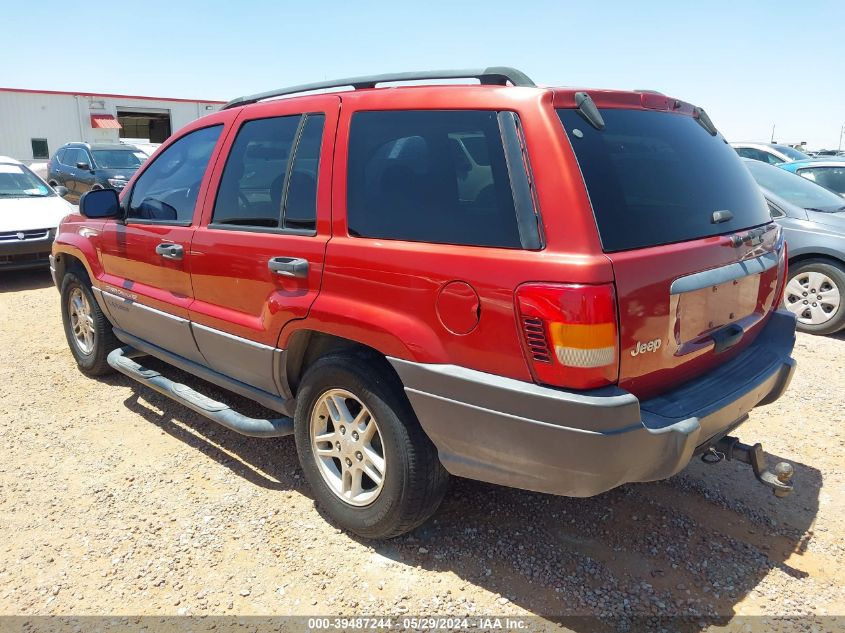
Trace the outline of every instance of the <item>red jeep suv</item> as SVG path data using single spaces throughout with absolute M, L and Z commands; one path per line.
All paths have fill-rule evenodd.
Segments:
M 175 133 L 133 177 L 120 196 L 110 190 L 88 192 L 57 235 L 51 261 L 68 341 L 81 371 L 94 376 L 115 369 L 231 429 L 255 437 L 294 434 L 301 464 L 317 501 L 341 526 L 367 538 L 391 537 L 416 527 L 436 510 L 450 474 L 536 491 L 573 496 L 595 495 L 621 484 L 669 478 L 699 453 L 708 461 L 734 458 L 752 464 L 756 475 L 780 496 L 792 490 L 788 464 L 768 472 L 762 450 L 727 435 L 758 405 L 768 404 L 784 393 L 793 371 L 794 316 L 778 308 L 786 272 L 786 246 L 753 179 L 702 109 L 658 93 L 542 88 L 514 68 L 381 75 L 310 84 L 239 98 Z M 254 419 L 140 364 L 148 355 L 261 404 L 273 414 Z M 437 84 L 454 78 L 476 78 L 478 85 Z M 376 87 L 409 80 L 428 80 L 428 85 Z

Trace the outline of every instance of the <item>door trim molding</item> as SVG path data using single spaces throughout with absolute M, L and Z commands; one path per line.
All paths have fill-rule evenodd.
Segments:
M 222 330 L 203 325 L 193 321 L 191 321 L 191 327 L 197 329 L 205 330 L 209 333 L 227 338 L 242 344 L 255 347 L 262 350 L 275 351 L 277 348 L 253 341 L 249 339 L 228 333 Z

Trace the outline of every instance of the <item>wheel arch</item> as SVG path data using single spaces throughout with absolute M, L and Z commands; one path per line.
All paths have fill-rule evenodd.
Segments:
M 320 358 L 329 354 L 342 352 L 351 355 L 359 356 L 367 362 L 379 364 L 401 384 L 401 380 L 384 353 L 361 342 L 326 332 L 313 329 L 299 329 L 292 333 L 287 340 L 284 373 L 286 381 L 292 395 L 296 395 L 302 378 L 309 367 Z
M 840 267 L 845 267 L 845 259 L 838 253 L 804 251 L 794 255 L 790 255 L 789 260 L 789 266 L 790 268 L 797 266 L 806 261 L 810 260 L 825 261 L 839 266 Z
M 102 274 L 102 267 L 93 242 L 89 237 L 83 236 L 79 231 L 88 225 L 67 219 L 61 224 L 52 249 L 56 283 L 60 287 L 63 276 L 73 266 L 77 270 L 85 275 L 90 284 L 95 287 Z M 102 231 L 102 227 L 91 228 L 97 235 Z
M 55 253 L 53 265 L 56 274 L 55 276 L 57 285 L 61 288 L 62 280 L 66 274 L 71 272 L 80 276 L 90 283 L 92 279 L 92 274 L 85 262 L 84 258 L 80 258 L 76 254 L 69 252 L 60 252 Z

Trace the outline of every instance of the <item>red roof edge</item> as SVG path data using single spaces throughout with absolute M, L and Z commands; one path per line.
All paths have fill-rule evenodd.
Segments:
M 120 98 L 162 101 L 192 103 L 225 104 L 226 101 L 195 99 L 156 97 L 136 95 L 85 92 L 77 91 L 64 91 L 44 90 L 13 88 L 0 87 L 0 92 L 8 92 L 34 94 L 44 94 L 95 97 Z

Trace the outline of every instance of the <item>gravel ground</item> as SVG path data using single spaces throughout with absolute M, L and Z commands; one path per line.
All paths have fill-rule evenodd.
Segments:
M 63 335 L 56 292 L 46 272 L 7 273 L 0 277 L 0 535 L 0 615 L 89 614 L 209 615 L 250 614 L 642 616 L 845 615 L 843 423 L 845 419 L 845 336 L 799 338 L 795 353 L 800 368 L 785 398 L 756 412 L 738 435 L 746 442 L 761 441 L 772 460 L 787 460 L 796 467 L 796 492 L 780 501 L 755 481 L 749 469 L 734 463 L 709 466 L 695 460 L 683 473 L 667 481 L 626 486 L 591 499 L 561 498 L 455 479 L 439 513 L 411 535 L 381 544 L 362 541 L 338 530 L 317 509 L 302 476 L 291 439 L 248 439 L 219 427 L 119 375 L 92 381 L 76 371 Z M 183 375 L 183 380 L 219 398 L 220 394 Z

